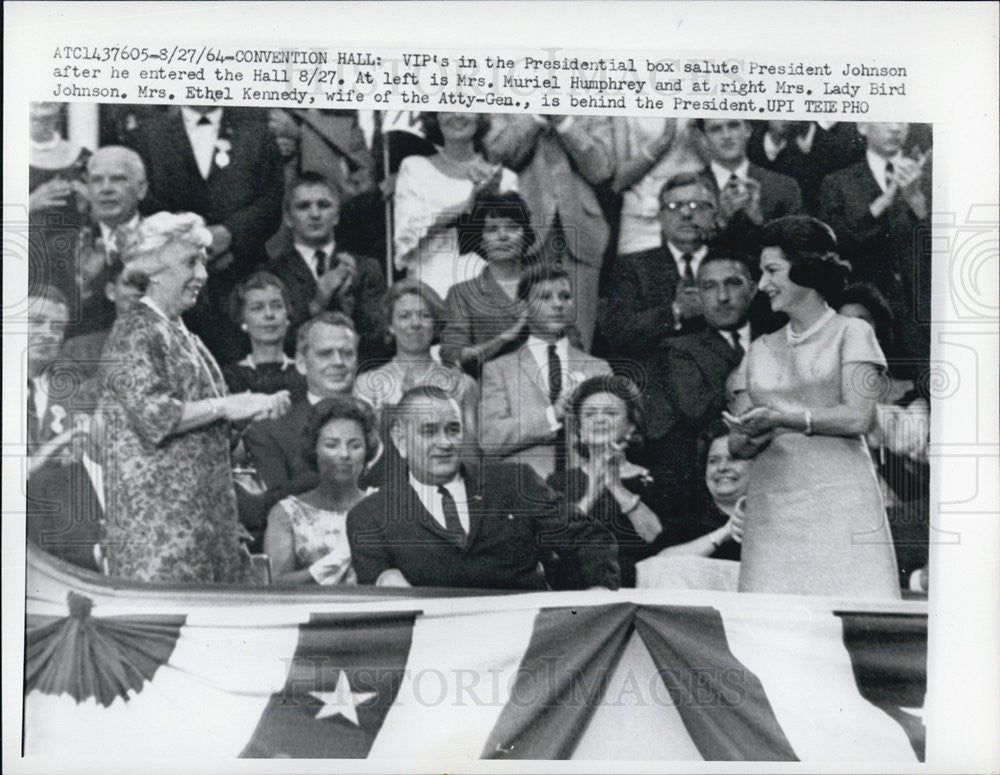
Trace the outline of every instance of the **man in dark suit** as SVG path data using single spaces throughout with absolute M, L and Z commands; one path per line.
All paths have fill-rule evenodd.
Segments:
M 664 243 L 659 247 L 619 256 L 614 264 L 605 314 L 602 320 L 602 332 L 616 356 L 643 362 L 665 337 L 677 335 L 700 325 L 700 300 L 695 281 L 700 265 L 710 253 L 709 240 L 714 232 L 717 213 L 717 195 L 707 177 L 689 173 L 681 173 L 667 180 L 660 193 L 660 221 Z
M 505 464 L 487 465 L 477 471 L 461 466 L 459 450 L 463 434 L 460 408 L 440 387 L 418 387 L 406 392 L 390 418 L 390 437 L 407 469 L 391 472 L 384 488 L 360 502 L 348 515 L 347 526 L 354 566 L 360 583 L 387 586 L 426 586 L 534 590 L 547 588 L 539 564 L 549 562 L 557 550 L 565 561 L 575 562 L 584 585 L 618 588 L 619 576 L 614 538 L 599 524 L 588 520 L 560 500 L 527 466 Z
M 205 106 L 183 106 L 141 125 L 129 141 L 140 154 L 146 166 L 149 190 L 141 208 L 143 213 L 190 211 L 203 216 L 213 237 L 207 292 L 200 295 L 199 303 L 184 316 L 190 328 L 199 334 L 221 362 L 230 362 L 242 356 L 244 344 L 237 327 L 226 315 L 229 294 L 237 282 L 258 267 L 264 258 L 263 245 L 279 226 L 283 180 L 280 156 L 274 138 L 270 135 L 262 113 L 252 109 Z
M 761 333 L 762 324 L 752 325 L 750 317 L 751 307 L 757 294 L 757 273 L 749 258 L 735 253 L 716 252 L 701 263 L 698 275 L 698 288 L 702 298 L 704 327 L 696 332 L 665 340 L 649 360 L 647 370 L 650 381 L 645 394 L 647 413 L 645 456 L 658 481 L 667 483 L 665 495 L 670 508 L 658 513 L 689 514 L 701 491 L 701 475 L 698 457 L 698 438 L 713 421 L 718 420 L 726 406 L 726 381 L 730 373 L 738 366 L 751 339 Z
M 304 460 L 302 448 L 303 431 L 312 411 L 312 407 L 322 399 L 350 393 L 353 386 L 357 363 L 357 335 L 350 319 L 340 312 L 323 312 L 299 327 L 296 355 L 296 369 L 306 377 L 307 393 L 305 398 L 295 403 L 283 417 L 254 422 L 243 437 L 246 448 L 267 491 L 262 502 L 241 510 L 241 518 L 251 532 L 262 530 L 270 507 L 284 496 L 304 492 L 317 486 L 317 474 Z
M 91 570 L 97 570 L 95 547 L 100 538 L 100 522 L 103 517 L 103 491 L 98 454 L 92 450 L 83 423 L 91 419 L 80 410 L 88 403 L 80 393 L 80 379 L 71 365 L 57 360 L 68 317 L 68 305 L 63 294 L 51 285 L 32 290 L 29 299 L 28 372 L 26 426 L 28 465 L 26 513 L 28 538 L 47 551 L 63 559 Z
M 747 148 L 747 155 L 752 164 L 793 178 L 798 184 L 803 195 L 805 210 L 811 214 L 817 214 L 819 186 L 826 175 L 850 165 L 864 158 L 864 142 L 852 123 L 840 123 L 797 121 L 757 121 Z
M 918 150 L 912 158 L 903 153 L 910 125 L 898 123 L 860 123 L 858 129 L 868 142 L 865 160 L 830 175 L 824 180 L 820 192 L 820 217 L 833 228 L 837 235 L 841 255 L 852 263 L 853 279 L 873 282 L 885 296 L 894 315 L 900 351 L 888 356 L 924 362 L 929 356 L 930 275 L 929 232 L 926 239 L 918 239 L 922 230 L 929 230 L 930 181 L 925 169 L 931 155 Z
M 115 318 L 115 307 L 106 292 L 111 266 L 121 262 L 121 252 L 140 225 L 139 205 L 147 191 L 146 173 L 141 157 L 132 149 L 121 146 L 105 146 L 95 151 L 87 161 L 87 194 L 90 205 L 90 221 L 81 231 L 77 254 L 75 308 L 71 309 L 71 320 L 66 333 L 68 339 L 109 329 Z
M 718 191 L 720 215 L 723 226 L 732 227 L 734 219 L 747 222 L 739 231 L 752 231 L 769 221 L 785 215 L 796 214 L 802 212 L 802 196 L 798 185 L 794 179 L 751 164 L 747 156 L 747 147 L 751 134 L 749 122 L 741 119 L 698 119 L 695 123 L 701 134 L 704 149 L 710 160 L 708 172 Z M 756 253 L 755 246 L 745 245 L 747 252 Z
M 298 177 L 288 188 L 284 202 L 284 222 L 289 227 L 292 245 L 269 263 L 268 269 L 284 282 L 289 302 L 290 336 L 306 320 L 324 310 L 339 311 L 352 318 L 360 336 L 359 355 L 361 364 L 388 357 L 385 341 L 386 325 L 383 303 L 386 285 L 382 269 L 374 259 L 338 250 L 335 237 L 340 205 L 338 192 L 329 181 L 317 173 L 307 172 Z

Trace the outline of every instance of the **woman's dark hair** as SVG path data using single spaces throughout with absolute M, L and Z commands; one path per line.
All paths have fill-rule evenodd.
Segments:
M 586 379 L 574 390 L 567 408 L 567 424 L 572 436 L 578 436 L 580 412 L 585 401 L 592 396 L 601 393 L 606 393 L 616 396 L 625 404 L 627 420 L 633 425 L 635 430 L 628 443 L 629 452 L 642 446 L 642 434 L 645 420 L 641 391 L 629 377 L 618 375 L 601 375 Z M 578 443 L 577 450 L 583 457 L 588 454 L 587 449 Z
M 439 125 L 438 112 L 422 112 L 420 118 L 425 138 L 436 147 L 444 146 L 444 139 Z M 473 145 L 477 151 L 482 152 L 482 141 L 490 128 L 490 114 L 476 113 L 477 127 L 473 137 Z
M 383 299 L 386 322 L 391 323 L 395 306 L 400 299 L 408 295 L 416 295 L 420 297 L 428 308 L 434 320 L 434 339 L 436 340 L 444 323 L 445 315 L 445 307 L 439 295 L 428 285 L 420 281 L 410 278 L 405 278 L 392 284 L 388 289 Z
M 536 235 L 531 223 L 531 215 L 525 201 L 518 193 L 511 191 L 500 193 L 493 193 L 484 191 L 479 193 L 472 204 L 471 213 L 463 221 L 459 228 L 461 252 L 475 252 L 486 259 L 482 241 L 482 236 L 487 218 L 501 218 L 508 219 L 520 226 L 524 232 L 522 251 L 522 261 L 536 241 Z
M 785 216 L 767 223 L 761 232 L 760 245 L 761 250 L 771 247 L 778 247 L 790 263 L 789 278 L 794 284 L 816 290 L 828 303 L 843 291 L 851 266 L 848 262 L 840 258 L 836 238 L 832 229 L 820 220 L 807 216 Z
M 230 297 L 230 306 L 229 310 L 231 319 L 238 325 L 242 324 L 247 294 L 252 290 L 263 290 L 269 288 L 275 288 L 279 290 L 287 312 L 291 313 L 291 307 L 286 287 L 282 281 L 275 275 L 266 271 L 257 271 L 235 287 Z
M 701 474 L 703 475 L 707 467 L 708 454 L 712 444 L 715 440 L 721 437 L 729 438 L 730 430 L 722 419 L 716 419 L 709 424 L 699 435 L 697 441 L 697 451 Z
M 872 284 L 868 282 L 857 282 L 849 285 L 835 298 L 835 303 L 831 305 L 837 310 L 848 304 L 856 304 L 865 308 L 873 317 L 876 337 L 883 350 L 891 349 L 894 337 L 894 318 L 885 296 Z
M 365 442 L 365 464 L 370 463 L 377 455 L 380 445 L 374 412 L 366 402 L 351 396 L 343 395 L 320 400 L 313 408 L 303 430 L 302 441 L 302 451 L 304 459 L 312 471 L 318 471 L 318 466 L 316 450 L 321 430 L 331 421 L 344 419 L 356 422 L 361 429 Z

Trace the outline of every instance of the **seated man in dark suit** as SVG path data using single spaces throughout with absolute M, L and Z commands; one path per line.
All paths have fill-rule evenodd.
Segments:
M 734 219 L 745 223 L 743 228 L 749 231 L 781 216 L 800 213 L 802 209 L 802 194 L 794 179 L 752 164 L 747 157 L 747 147 L 751 134 L 750 122 L 740 119 L 724 119 L 698 119 L 695 123 L 700 130 L 704 149 L 710 161 L 708 172 L 718 191 L 721 221 L 726 228 L 735 228 Z M 755 247 L 746 245 L 748 252 L 756 252 Z
M 750 258 L 733 253 L 716 252 L 701 263 L 698 276 L 705 326 L 699 331 L 666 340 L 649 361 L 647 371 L 650 381 L 646 394 L 648 421 L 645 460 L 658 481 L 670 483 L 663 495 L 669 502 L 662 513 L 688 514 L 693 507 L 701 489 L 697 450 L 699 437 L 711 423 L 719 419 L 726 406 L 726 378 L 739 364 L 752 337 L 770 329 L 770 325 L 752 325 L 750 317 L 751 307 L 757 294 L 757 273 Z
M 927 166 L 931 155 L 918 149 L 905 153 L 910 127 L 905 122 L 861 123 L 857 128 L 867 141 L 866 159 L 825 178 L 820 191 L 820 216 L 837 234 L 841 256 L 852 263 L 852 280 L 872 282 L 884 295 L 896 320 L 898 351 L 886 353 L 890 360 L 925 362 L 929 357 L 930 335 L 930 251 L 929 247 L 930 179 Z M 917 238 L 921 230 L 927 230 L 927 240 Z
M 28 464 L 26 513 L 28 538 L 47 551 L 63 559 L 91 570 L 98 570 L 94 549 L 100 538 L 100 522 L 103 517 L 103 481 L 98 461 L 102 457 L 92 449 L 84 423 L 90 419 L 84 410 L 92 401 L 81 396 L 79 378 L 72 365 L 57 360 L 69 314 L 67 300 L 53 285 L 32 289 L 29 298 L 28 371 L 26 429 Z M 74 389 L 67 394 L 66 385 Z
M 696 277 L 700 265 L 711 252 L 709 243 L 715 232 L 718 200 L 715 190 L 707 177 L 689 173 L 681 173 L 667 180 L 660 192 L 660 222 L 664 243 L 659 247 L 617 257 L 612 274 L 606 313 L 602 320 L 602 332 L 616 355 L 642 361 L 650 355 L 665 337 L 677 335 L 700 325 L 700 298 L 696 286 Z
M 248 453 L 266 490 L 259 503 L 241 503 L 241 520 L 252 533 L 261 533 L 266 525 L 266 515 L 272 506 L 285 496 L 304 492 L 317 486 L 317 474 L 304 459 L 302 447 L 303 430 L 312 412 L 312 407 L 322 399 L 351 393 L 357 366 L 357 335 L 350 319 L 340 312 L 324 312 L 306 322 L 299 328 L 296 355 L 296 369 L 306 377 L 307 393 L 305 398 L 294 403 L 288 412 L 280 418 L 254 422 L 245 433 L 244 442 Z
M 438 387 L 419 387 L 408 390 L 390 418 L 390 437 L 407 469 L 390 472 L 386 486 L 357 504 L 348 515 L 347 527 L 354 566 L 360 583 L 387 586 L 426 586 L 534 590 L 547 588 L 539 563 L 549 562 L 557 551 L 564 561 L 575 562 L 584 586 L 619 587 L 615 540 L 602 526 L 585 518 L 559 499 L 527 466 L 506 464 L 486 465 L 477 471 L 460 465 L 459 448 L 463 433 L 460 408 Z
M 340 200 L 336 188 L 320 174 L 307 172 L 298 177 L 288 188 L 284 201 L 284 222 L 290 229 L 292 246 L 272 260 L 267 268 L 285 283 L 289 301 L 290 337 L 306 319 L 325 310 L 342 312 L 352 319 L 360 336 L 359 355 L 362 364 L 388 355 L 385 344 L 386 324 L 382 303 L 386 288 L 384 273 L 377 261 L 367 256 L 354 255 L 339 250 L 335 240 L 335 229 L 338 223 Z

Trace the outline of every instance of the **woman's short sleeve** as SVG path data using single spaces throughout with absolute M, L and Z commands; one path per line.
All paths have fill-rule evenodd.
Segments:
M 841 348 L 841 363 L 870 363 L 884 369 L 887 365 L 886 359 L 878 342 L 873 328 L 863 320 L 855 318 L 845 318 L 845 328 Z

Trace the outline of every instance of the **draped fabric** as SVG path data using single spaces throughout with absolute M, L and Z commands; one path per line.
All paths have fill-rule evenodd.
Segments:
M 141 614 L 142 596 L 90 600 L 72 591 L 67 603 L 28 601 L 25 701 L 25 750 L 28 755 L 175 756 L 354 758 L 460 761 L 475 759 L 595 759 L 755 761 L 923 761 L 925 731 L 922 719 L 926 680 L 927 608 L 918 602 L 841 607 L 834 599 L 633 590 L 600 592 L 388 599 L 361 595 L 294 595 L 249 591 L 149 598 L 149 614 Z

